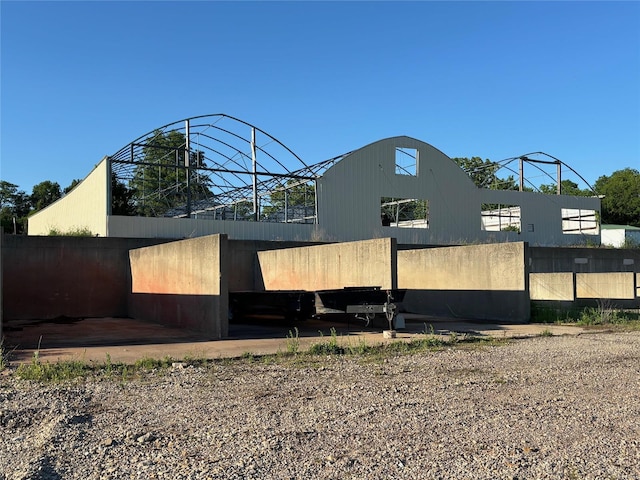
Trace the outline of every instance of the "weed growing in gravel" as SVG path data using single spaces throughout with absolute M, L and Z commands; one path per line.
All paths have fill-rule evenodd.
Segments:
M 640 329 L 640 310 L 619 309 L 614 307 L 611 302 L 605 299 L 598 299 L 596 307 L 591 307 L 564 309 L 545 307 L 533 304 L 531 308 L 531 318 L 532 322 L 563 324 L 575 324 L 581 326 L 589 326 L 600 327 L 605 326 L 609 328 L 614 326 L 623 330 L 636 330 Z
M 162 359 L 156 359 L 149 357 L 145 357 L 136 361 L 134 364 L 134 368 L 137 370 L 149 371 L 156 370 L 162 370 L 166 369 L 170 367 L 174 361 L 170 356 L 166 356 Z
M 39 359 L 39 351 L 35 351 L 31 363 L 19 365 L 16 371 L 16 375 L 20 378 L 27 380 L 32 380 L 42 382 L 61 382 L 83 377 L 92 372 L 92 368 L 83 361 L 74 360 L 60 361 L 55 363 L 43 362 Z
M 540 336 L 543 337 L 549 337 L 553 336 L 553 335 L 552 331 L 546 328 L 541 332 L 540 331 Z
M 315 343 L 311 345 L 308 352 L 313 355 L 341 355 L 345 353 L 346 349 L 338 344 L 338 340 L 336 330 L 332 326 L 330 340 L 327 342 Z
M 9 357 L 8 353 L 5 348 L 4 342 L 4 338 L 3 336 L 0 340 L 0 371 L 3 371 L 9 364 L 8 355 Z
M 287 353 L 294 355 L 298 353 L 300 348 L 299 332 L 297 327 L 294 327 L 294 332 L 291 331 L 291 329 L 287 335 Z

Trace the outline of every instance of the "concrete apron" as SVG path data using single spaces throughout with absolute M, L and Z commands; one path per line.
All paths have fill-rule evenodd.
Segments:
M 361 323 L 349 322 L 331 322 L 320 320 L 308 320 L 292 326 L 274 326 L 257 323 L 242 325 L 230 324 L 230 339 L 210 341 L 192 332 L 126 318 L 98 318 L 61 322 L 44 322 L 6 326 L 5 337 L 5 347 L 12 363 L 29 363 L 37 350 L 41 360 L 47 362 L 70 360 L 104 363 L 108 355 L 112 362 L 132 363 L 143 358 L 161 359 L 169 357 L 178 362 L 186 358 L 207 359 L 237 358 L 249 353 L 257 356 L 289 351 L 294 343 L 298 343 L 299 351 L 305 351 L 311 344 L 329 342 L 334 328 L 339 344 L 357 346 L 363 342 L 369 346 L 395 341 L 410 341 L 431 333 L 446 340 L 452 334 L 499 338 L 514 338 L 538 336 L 546 332 L 556 335 L 575 335 L 584 332 L 582 327 L 547 324 L 520 324 L 512 325 L 474 322 L 430 316 L 407 315 L 405 329 L 398 329 L 396 339 L 383 339 L 384 322 L 377 321 L 375 329 L 363 329 Z M 297 337 L 297 341 L 290 340 L 292 336 Z

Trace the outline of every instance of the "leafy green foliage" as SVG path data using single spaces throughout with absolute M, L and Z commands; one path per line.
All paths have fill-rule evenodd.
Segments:
M 637 169 L 625 168 L 626 169 L 616 171 L 610 176 L 600 176 L 595 183 L 594 188 L 598 194 L 604 196 L 601 203 L 602 209 L 602 222 L 606 224 L 615 224 L 628 225 L 640 227 L 640 173 Z
M 86 237 L 92 237 L 93 233 L 88 228 L 84 227 L 77 227 L 66 231 L 62 231 L 56 228 L 51 228 L 48 233 L 49 236 L 63 236 Z
M 315 213 L 315 186 L 311 183 L 306 183 L 296 179 L 290 179 L 286 184 L 282 184 L 270 193 L 270 205 L 265 205 L 262 209 L 262 214 L 267 220 L 278 221 L 284 221 L 285 207 L 287 211 L 287 219 L 313 216 Z
M 561 195 L 580 196 L 593 196 L 593 192 L 589 189 L 580 189 L 577 183 L 570 180 L 563 180 L 560 182 L 561 186 Z M 539 188 L 541 193 L 550 194 L 557 194 L 557 184 L 542 184 Z
M 146 216 L 161 216 L 171 210 L 184 207 L 184 211 L 186 215 L 186 206 L 189 198 L 194 199 L 210 195 L 210 181 L 207 176 L 195 174 L 189 175 L 189 189 L 187 189 L 187 176 L 188 170 L 185 165 L 185 149 L 186 141 L 183 133 L 176 131 L 171 131 L 167 133 L 157 131 L 147 139 L 143 151 L 144 159 L 135 169 L 134 176 L 129 185 L 132 191 L 130 199 L 138 214 Z M 189 167 L 205 166 L 202 152 L 190 152 Z
M 35 185 L 34 185 L 31 196 L 31 201 L 34 211 L 38 211 L 43 209 L 57 200 L 62 196 L 60 185 L 58 183 L 47 180 Z
M 18 186 L 9 182 L 2 180 L 0 183 L 0 224 L 4 232 L 21 234 L 26 230 L 26 219 L 31 209 L 31 199 L 24 191 L 19 190 Z
M 496 175 L 501 166 L 487 159 L 483 161 L 480 157 L 457 157 L 452 159 L 461 168 L 466 172 L 477 187 L 480 188 L 496 190 L 518 190 L 518 185 L 512 174 L 505 178 L 501 178 Z

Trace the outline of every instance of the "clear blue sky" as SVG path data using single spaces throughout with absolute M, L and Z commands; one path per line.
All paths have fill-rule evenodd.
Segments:
M 63 189 L 75 178 L 84 178 L 98 161 L 156 127 L 199 114 L 224 113 L 250 122 L 278 138 L 308 163 L 319 162 L 389 136 L 408 135 L 431 144 L 452 158 L 478 156 L 496 161 L 530 152 L 543 151 L 565 161 L 592 183 L 599 177 L 627 167 L 640 169 L 640 2 L 633 2 L 235 2 L 41 2 L 1 1 L 1 138 L 0 177 L 30 193 L 33 185 L 45 180 L 57 181 Z

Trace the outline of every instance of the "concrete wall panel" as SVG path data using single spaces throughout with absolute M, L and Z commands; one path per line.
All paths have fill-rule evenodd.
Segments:
M 258 258 L 264 284 L 266 290 L 323 290 L 359 286 L 376 286 L 386 289 L 397 288 L 395 264 L 396 246 L 395 239 L 385 238 L 364 241 L 312 246 L 271 251 L 258 252 Z
M 64 316 L 75 318 L 90 317 L 127 316 L 127 300 L 131 285 L 130 280 L 128 251 L 133 248 L 156 244 L 162 240 L 77 237 L 43 237 L 4 235 L 2 247 L 3 287 L 5 326 L 10 320 L 49 319 Z
M 442 315 L 485 320 L 506 320 L 516 322 L 527 322 L 530 317 L 528 278 L 526 274 L 526 243 L 515 243 L 480 245 L 413 250 L 403 250 L 398 252 L 398 288 L 408 289 L 403 303 L 406 310 L 413 313 Z
M 398 252 L 398 274 L 399 288 L 412 288 L 446 290 L 490 290 L 521 291 L 525 289 L 525 243 L 512 243 L 449 247 L 415 250 L 403 250 Z
M 129 254 L 131 269 L 131 294 L 129 304 L 130 315 L 136 318 L 153 321 L 174 327 L 183 327 L 208 335 L 212 338 L 222 338 L 228 336 L 228 320 L 227 239 L 225 235 L 212 235 L 133 250 Z
M 531 300 L 574 301 L 574 281 L 572 273 L 531 273 L 529 277 L 530 281 L 530 296 Z
M 636 296 L 634 281 L 634 274 L 626 272 L 618 272 L 616 273 L 580 273 L 576 274 L 576 297 L 587 299 L 622 299 L 633 300 Z

